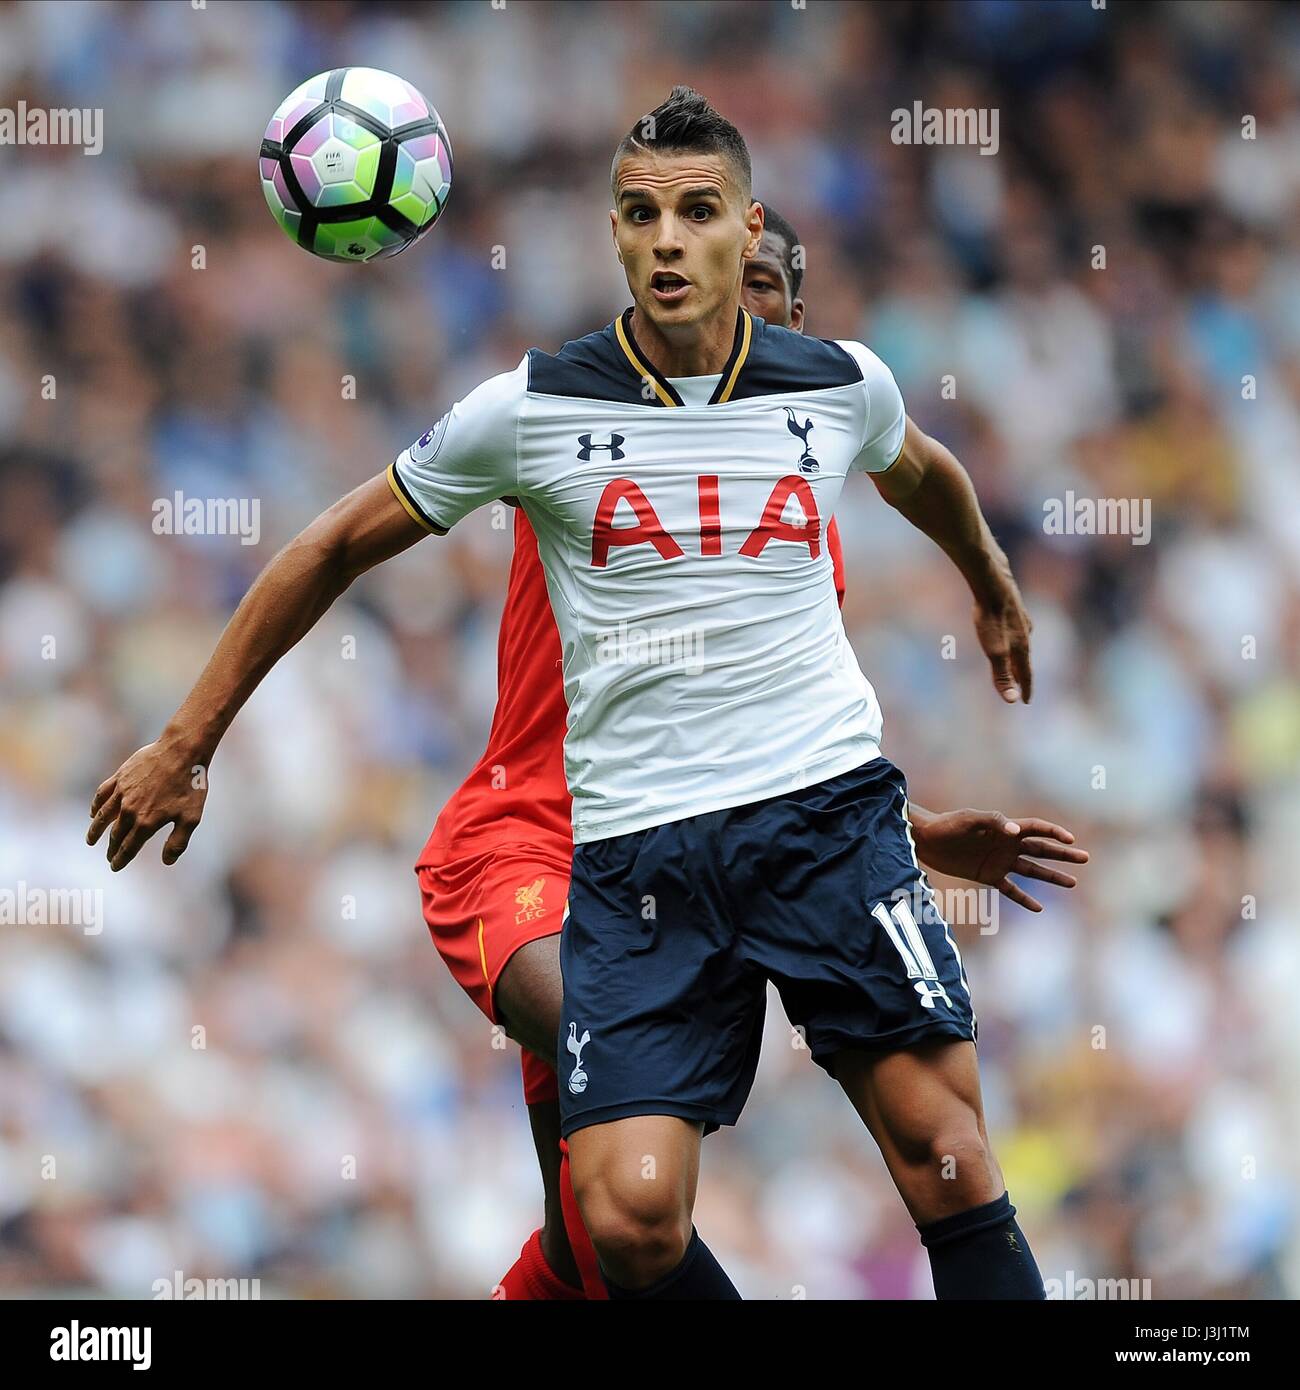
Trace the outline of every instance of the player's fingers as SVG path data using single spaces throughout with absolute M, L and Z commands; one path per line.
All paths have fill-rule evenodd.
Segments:
M 977 812 L 974 821 L 973 828 L 1005 836 L 1016 837 L 1022 833 L 1022 827 L 1020 823 L 1007 817 L 1002 812 Z
M 995 688 L 1006 702 L 1015 704 L 1020 698 L 1020 691 L 1012 672 L 1011 664 L 1006 653 L 997 652 L 988 654 Z
M 144 823 L 137 823 L 124 834 L 115 851 L 110 841 L 109 867 L 113 872 L 117 872 L 130 862 L 153 834 L 155 828 Z
M 1089 852 L 1078 847 L 1059 844 L 1054 841 L 1035 838 L 1024 838 L 1020 847 L 1024 853 L 1038 857 L 1080 864 L 1089 862 Z
M 99 809 L 116 789 L 117 774 L 115 773 L 97 787 L 90 808 L 90 813 L 93 817 Z
M 115 792 L 100 804 L 98 810 L 94 812 L 86 837 L 87 844 L 94 845 L 101 836 L 105 828 L 116 819 L 120 802 L 120 794 Z
M 107 856 L 110 863 L 116 858 L 123 843 L 126 839 L 137 827 L 137 818 L 134 812 L 126 808 L 120 808 L 112 827 L 107 847 Z
M 1012 902 L 1032 912 L 1042 912 L 1042 904 L 1023 890 L 1008 877 L 1004 877 L 998 886 L 998 891 Z
M 1015 874 L 1066 888 L 1077 887 L 1077 880 L 1073 875 L 1038 863 L 1022 856 L 1016 862 L 1012 869 Z
M 1033 679 L 1027 638 L 1013 642 L 1011 654 L 1011 666 L 1023 700 L 1026 704 L 1030 702 L 1032 695 Z
M 1067 828 L 1037 817 L 1021 817 L 1018 822 L 1026 834 L 1043 835 L 1060 841 L 1064 843 L 1073 843 L 1075 836 Z
M 162 853 L 162 862 L 166 865 L 173 864 L 184 852 L 188 845 L 191 836 L 197 825 L 197 821 L 176 821 L 172 831 L 164 845 Z

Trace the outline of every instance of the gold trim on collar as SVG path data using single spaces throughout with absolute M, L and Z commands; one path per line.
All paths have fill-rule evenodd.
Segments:
M 621 347 L 638 376 L 652 384 L 661 403 L 666 406 L 675 406 L 679 404 L 661 384 L 648 364 L 640 361 L 625 331 L 622 314 L 615 320 L 616 334 Z
M 746 361 L 752 339 L 752 320 L 749 312 L 742 307 L 741 312 L 743 320 L 741 328 L 741 339 L 739 351 L 725 384 L 713 403 L 723 403 L 728 401 L 739 375 Z
M 664 406 L 680 406 L 684 404 L 670 382 L 639 354 L 627 324 L 630 311 L 626 311 L 615 320 L 616 335 L 620 346 L 633 369 L 641 379 L 652 384 L 658 401 Z M 730 400 L 741 372 L 746 364 L 753 339 L 753 318 L 746 309 L 738 307 L 738 321 L 731 354 L 722 372 L 718 386 L 708 404 L 724 403 Z

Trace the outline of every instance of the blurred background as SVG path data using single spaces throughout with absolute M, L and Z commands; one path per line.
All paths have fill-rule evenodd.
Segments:
M 0 146 L 0 886 L 103 888 L 104 928 L 0 925 L 0 1293 L 148 1295 L 159 1277 L 259 1277 L 262 1296 L 485 1297 L 540 1220 L 541 1197 L 513 1045 L 502 1050 L 429 944 L 411 866 L 436 814 L 483 747 L 495 696 L 495 643 L 511 541 L 485 511 L 364 579 L 263 685 L 221 745 L 204 822 L 178 867 L 160 867 L 161 835 L 118 877 L 84 841 L 90 794 L 130 751 L 158 735 L 256 571 L 327 503 L 376 472 L 478 380 L 607 323 L 629 300 L 608 240 L 608 163 L 615 141 L 678 82 L 694 84 L 743 129 L 754 159 L 755 192 L 792 220 L 807 250 L 808 332 L 864 340 L 894 368 L 912 416 L 962 458 L 1021 580 L 1035 624 L 1036 693 L 1028 709 L 999 704 L 973 638 L 966 593 L 949 563 L 858 480 L 842 502 L 850 636 L 885 710 L 885 749 L 929 808 L 977 806 L 1062 820 L 1094 856 L 1074 893 L 1049 890 L 1041 917 L 1004 905 L 997 933 L 958 929 L 977 1005 L 989 1132 L 1046 1278 L 1149 1278 L 1153 1297 L 1295 1297 L 1300 1290 L 1300 908 L 1300 15 L 1256 3 L 1091 4 L 615 3 L 84 3 L 0 3 L 0 105 L 103 107 L 104 152 Z M 872 1143 L 773 1005 L 758 1083 L 739 1127 L 707 1141 L 696 1221 L 747 1297 L 931 1297 L 927 1261 Z M 449 129 L 457 163 L 448 213 L 409 254 L 370 266 L 329 265 L 291 246 L 265 209 L 255 159 L 269 113 L 306 76 L 345 63 L 399 71 L 433 99 Z M 999 151 L 892 144 L 890 111 L 914 103 L 998 109 Z M 261 537 L 155 535 L 153 501 L 185 495 L 260 499 Z M 1151 539 L 1045 534 L 1044 502 L 1075 496 L 1150 499 Z

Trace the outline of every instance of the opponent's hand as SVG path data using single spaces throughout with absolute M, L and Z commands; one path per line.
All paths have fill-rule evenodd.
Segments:
M 159 828 L 170 823 L 175 827 L 163 846 L 162 863 L 171 865 L 180 857 L 201 817 L 207 793 L 206 777 L 195 774 L 196 759 L 191 750 L 159 740 L 136 751 L 117 771 L 99 786 L 91 803 L 91 820 L 86 843 L 94 845 L 108 826 L 112 827 L 107 848 L 108 863 L 115 873 L 129 863 Z
M 976 604 L 973 614 L 977 637 L 990 665 L 995 687 L 1006 703 L 1029 702 L 1032 694 L 1032 675 L 1029 652 L 1029 635 L 1033 627 L 1017 588 L 1011 583 L 995 605 Z
M 1003 813 L 968 809 L 932 815 L 913 827 L 918 857 L 931 869 L 958 878 L 996 887 L 1003 896 L 1032 912 L 1042 911 L 1042 904 L 1009 879 L 1011 873 L 1069 889 L 1075 887 L 1078 880 L 1070 873 L 1041 864 L 1028 856 L 1077 864 L 1088 863 L 1089 853 L 1074 846 L 1074 835 L 1064 827 L 1036 818 L 1008 819 Z

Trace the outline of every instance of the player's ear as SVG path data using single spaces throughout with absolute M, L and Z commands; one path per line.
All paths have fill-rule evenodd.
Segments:
M 804 300 L 797 297 L 792 300 L 789 327 L 794 331 L 802 333 L 804 324 L 805 312 Z
M 757 254 L 762 239 L 764 228 L 764 210 L 761 204 L 756 201 L 751 201 L 745 220 L 748 233 L 750 238 L 746 249 L 742 254 L 743 259 L 750 259 Z
M 620 264 L 624 262 L 617 243 L 617 211 L 614 209 L 610 209 L 611 229 L 611 234 L 614 244 L 617 258 Z

